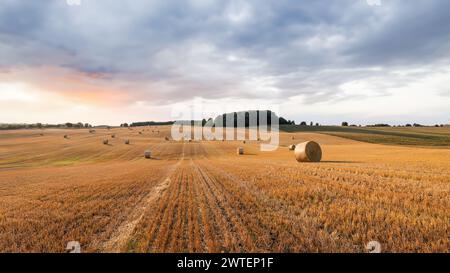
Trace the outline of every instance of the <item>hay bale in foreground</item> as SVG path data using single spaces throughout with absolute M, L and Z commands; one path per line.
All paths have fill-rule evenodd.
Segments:
M 151 157 L 151 151 L 150 150 L 146 150 L 144 153 L 144 157 L 147 159 L 150 159 Z
M 296 145 L 295 152 L 295 157 L 298 162 L 320 162 L 322 157 L 322 152 L 321 148 L 319 144 L 313 141 L 306 141 L 308 142 L 301 143 Z
M 124 141 L 126 145 L 129 145 L 130 144 L 130 140 L 127 139 Z
M 243 155 L 244 153 L 244 148 L 242 147 L 238 147 L 237 150 L 237 154 L 239 155 Z
M 291 144 L 293 145 L 289 145 L 289 150 L 291 151 L 295 150 L 296 146 L 297 145 Z
M 109 142 L 106 138 L 104 141 L 103 139 L 103 144 L 106 145 L 108 145 Z

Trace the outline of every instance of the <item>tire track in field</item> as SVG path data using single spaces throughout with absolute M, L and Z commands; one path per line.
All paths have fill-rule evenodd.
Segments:
M 239 220 L 239 217 L 228 201 L 226 194 L 217 187 L 217 181 L 201 167 L 193 161 L 191 163 L 195 172 L 200 185 L 204 194 L 204 199 L 208 209 L 211 211 L 211 215 L 214 217 L 215 221 L 210 221 L 216 224 L 215 232 L 217 233 L 213 235 L 218 239 L 215 239 L 223 241 L 219 247 L 221 251 L 228 251 L 232 250 L 234 252 L 243 250 L 245 238 L 249 237 L 246 227 L 241 224 Z M 209 249 L 209 251 L 214 251 L 214 249 Z
M 172 166 L 168 172 L 168 173 L 143 199 L 133 210 L 129 215 L 127 220 L 122 223 L 116 230 L 109 239 L 102 244 L 100 248 L 102 252 L 106 252 L 111 253 L 120 252 L 122 248 L 126 243 L 137 225 L 141 220 L 144 216 L 146 212 L 148 207 L 159 198 L 164 191 L 168 188 L 171 182 L 170 176 L 175 172 L 184 159 L 184 144 L 183 147 L 183 151 L 181 156 L 177 163 Z

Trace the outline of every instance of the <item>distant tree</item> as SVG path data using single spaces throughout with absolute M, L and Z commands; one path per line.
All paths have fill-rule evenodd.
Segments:
M 416 123 L 414 123 L 413 126 L 416 127 L 423 127 L 423 125 Z
M 207 122 L 206 119 L 202 119 L 202 127 L 204 127 Z
M 67 126 L 65 127 L 72 128 L 73 126 L 73 124 L 69 122 L 65 124 Z
M 347 127 L 348 126 L 349 126 L 348 122 L 342 122 L 341 126 Z
M 310 125 L 311 126 L 313 126 L 313 122 L 311 120 Z
M 304 121 L 303 121 L 299 124 L 302 126 L 307 126 L 307 123 Z
M 410 124 L 406 124 L 405 127 L 412 127 L 412 125 Z
M 85 128 L 89 128 L 92 126 L 88 123 L 85 123 L 84 126 Z
M 36 124 L 37 128 L 41 129 L 43 127 L 42 124 L 43 123 L 38 123 Z
M 314 124 L 317 126 L 320 126 L 320 124 L 318 123 Z

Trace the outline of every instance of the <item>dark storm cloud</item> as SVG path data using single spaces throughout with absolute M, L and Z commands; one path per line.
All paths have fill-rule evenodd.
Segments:
M 389 85 L 398 85 L 404 78 L 393 75 L 391 70 L 406 69 L 449 61 L 450 17 L 446 14 L 450 8 L 450 2 L 445 0 L 424 1 L 382 0 L 382 6 L 369 6 L 365 0 L 323 1 L 209 1 L 205 0 L 187 1 L 126 1 L 82 0 L 82 6 L 68 6 L 64 0 L 39 1 L 7 0 L 0 3 L 0 68 L 51 66 L 68 68 L 85 73 L 97 73 L 135 87 L 127 92 L 133 93 L 137 100 L 145 100 L 150 94 L 162 103 L 183 100 L 195 96 L 210 98 L 233 97 L 267 97 L 267 87 L 279 90 L 271 95 L 274 99 L 303 95 L 311 102 L 337 99 L 342 84 L 359 79 L 381 78 Z M 387 95 L 382 86 L 378 86 L 380 95 Z

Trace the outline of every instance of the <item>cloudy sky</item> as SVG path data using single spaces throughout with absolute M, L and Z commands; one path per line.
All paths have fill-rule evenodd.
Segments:
M 258 0 L 253 1 L 213 0 L 158 1 L 144 0 L 81 0 L 81 5 L 68 5 L 78 0 L 0 0 L 0 123 L 25 122 L 59 123 L 68 121 L 98 124 L 119 124 L 123 122 L 153 120 L 168 120 L 176 117 L 176 109 L 200 101 L 218 111 L 229 111 L 249 109 L 273 109 L 289 119 L 335 124 L 344 120 L 363 124 L 379 122 L 396 123 L 417 122 L 429 124 L 450 122 L 450 0 L 342 0 L 338 1 Z

